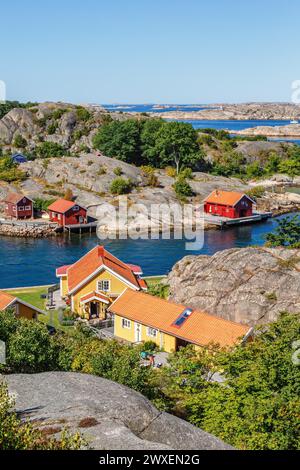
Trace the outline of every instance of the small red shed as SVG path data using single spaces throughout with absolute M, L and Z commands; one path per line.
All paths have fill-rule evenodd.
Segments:
M 51 204 L 48 208 L 49 217 L 52 222 L 55 222 L 62 226 L 68 225 L 87 224 L 87 210 L 75 202 L 66 200 L 64 199 L 60 199 Z
M 33 201 L 28 197 L 18 193 L 9 193 L 4 201 L 5 205 L 5 214 L 10 217 L 18 219 L 27 219 L 33 217 Z
M 211 215 L 215 215 L 230 218 L 236 218 L 251 217 L 253 214 L 253 205 L 255 202 L 248 196 L 244 193 L 232 191 L 215 190 L 205 199 L 204 204 L 204 212 Z

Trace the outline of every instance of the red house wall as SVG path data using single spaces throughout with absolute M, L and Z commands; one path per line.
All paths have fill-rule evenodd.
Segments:
M 87 223 L 87 210 L 78 206 L 78 210 L 74 210 L 74 208 L 72 208 L 64 214 L 55 213 L 51 211 L 50 210 L 49 216 L 51 221 L 57 223 L 62 226 L 67 225 L 75 225 L 81 223 Z M 80 217 L 83 217 L 83 222 L 80 222 Z
M 21 200 L 21 201 L 16 204 L 10 202 L 6 202 L 5 205 L 5 214 L 10 217 L 13 217 L 18 219 L 31 218 L 33 214 L 32 201 L 25 197 Z M 30 209 L 25 210 L 25 207 L 30 207 Z
M 204 212 L 212 215 L 216 215 L 224 217 L 233 218 L 248 217 L 253 215 L 253 205 L 251 201 L 247 197 L 243 197 L 239 203 L 235 207 L 222 204 L 218 204 L 206 202 L 204 205 Z
M 253 205 L 252 201 L 247 198 L 248 197 L 243 197 L 240 202 L 236 205 L 236 217 L 249 217 L 253 215 Z

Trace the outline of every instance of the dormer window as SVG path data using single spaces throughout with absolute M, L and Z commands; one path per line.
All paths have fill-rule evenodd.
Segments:
M 97 282 L 97 290 L 99 291 L 106 292 L 110 291 L 110 280 L 102 280 Z

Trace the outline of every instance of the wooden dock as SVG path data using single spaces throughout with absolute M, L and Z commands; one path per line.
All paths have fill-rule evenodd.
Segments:
M 218 226 L 222 227 L 240 225 L 245 224 L 249 224 L 259 222 L 266 220 L 272 216 L 272 212 L 266 212 L 262 213 L 256 212 L 252 216 L 248 217 L 236 218 L 234 219 L 225 217 L 209 215 L 210 214 L 204 214 L 204 222 L 209 224 Z
M 94 220 L 85 224 L 81 224 L 67 225 L 64 226 L 64 230 L 70 234 L 72 232 L 77 232 L 80 234 L 86 232 L 90 232 L 96 231 L 98 225 L 98 221 L 96 220 Z

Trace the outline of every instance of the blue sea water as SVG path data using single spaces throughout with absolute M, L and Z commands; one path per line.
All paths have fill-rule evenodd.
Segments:
M 287 120 L 246 120 L 242 121 L 232 120 L 179 120 L 183 122 L 189 123 L 196 129 L 212 128 L 220 130 L 225 129 L 232 132 L 260 126 L 282 126 L 291 123 Z M 156 108 L 155 105 L 149 104 L 139 104 L 137 105 L 129 104 L 127 105 L 102 105 L 107 109 L 111 111 L 128 112 L 156 112 L 157 114 L 161 113 L 162 117 L 164 112 L 177 111 L 184 111 L 189 112 L 194 111 L 198 111 L 202 109 L 207 109 L 207 106 L 199 104 L 200 105 L 165 105 L 165 108 Z M 275 138 L 271 138 L 268 140 L 275 140 L 284 142 L 287 141 L 300 145 L 300 140 L 295 139 Z
M 4 237 L 0 237 L 0 288 L 20 286 L 41 285 L 56 282 L 55 271 L 56 267 L 66 264 L 72 264 L 99 242 L 95 234 L 90 235 L 73 235 L 70 239 L 66 236 L 47 239 L 28 239 Z M 201 254 L 212 255 L 217 251 L 229 248 L 264 244 L 266 234 L 274 230 L 278 219 L 270 219 L 265 222 L 235 227 L 224 230 L 211 230 L 205 232 L 205 242 L 203 248 L 199 251 L 186 251 L 185 240 L 107 240 L 102 242 L 108 250 L 124 261 L 141 265 L 145 275 L 159 275 L 167 274 L 175 263 L 186 255 Z

